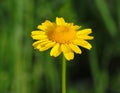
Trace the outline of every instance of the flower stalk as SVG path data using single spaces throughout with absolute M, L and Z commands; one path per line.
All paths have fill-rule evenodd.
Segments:
M 62 64 L 62 93 L 66 93 L 66 60 L 64 56 L 63 55 Z

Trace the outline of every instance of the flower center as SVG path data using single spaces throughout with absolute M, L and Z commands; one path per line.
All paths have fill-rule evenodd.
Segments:
M 59 43 L 68 43 L 75 38 L 76 34 L 76 31 L 70 27 L 64 26 L 60 25 L 62 26 L 56 26 L 53 30 L 48 33 L 48 35 L 49 39 L 55 41 Z

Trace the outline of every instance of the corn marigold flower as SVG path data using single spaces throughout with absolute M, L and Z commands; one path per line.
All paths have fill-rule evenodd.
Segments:
M 48 20 L 47 20 L 43 23 L 40 25 L 38 25 L 38 28 L 39 30 L 32 31 L 31 33 L 31 37 L 35 40 L 36 40 L 33 44 L 33 46 L 34 48 L 40 50 L 38 51 L 43 51 L 47 50 L 51 48 L 50 55 L 51 56 L 57 57 L 58 56 L 63 52 L 63 54 L 67 60 L 71 60 L 74 59 L 74 52 L 78 54 L 81 54 L 82 52 L 80 48 L 78 48 L 80 47 L 78 46 L 83 47 L 89 50 L 92 48 L 91 44 L 86 41 L 87 40 L 92 40 L 93 38 L 93 36 L 89 36 L 90 33 L 92 33 L 92 30 L 91 29 L 87 29 L 79 30 L 80 28 L 81 27 L 73 24 L 74 23 L 69 23 L 65 22 L 65 20 L 61 17 L 62 18 L 56 17 L 56 23 L 52 22 Z

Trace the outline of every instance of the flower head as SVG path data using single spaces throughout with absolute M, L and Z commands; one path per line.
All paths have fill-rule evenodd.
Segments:
M 79 30 L 80 28 L 81 27 L 73 24 L 74 23 L 70 23 L 64 22 L 66 21 L 62 18 L 60 18 L 56 17 L 56 21 L 55 23 L 53 22 L 49 22 L 51 21 L 47 20 L 43 23 L 40 25 L 38 25 L 38 29 L 40 30 L 32 31 L 31 35 L 34 40 L 36 40 L 33 44 L 34 48 L 40 50 L 40 51 L 44 51 L 50 49 L 51 47 L 50 55 L 56 57 L 58 56 L 63 52 L 64 55 L 67 60 L 71 60 L 74 59 L 74 52 L 78 54 L 81 54 L 82 52 L 80 48 L 78 48 L 80 47 L 78 46 L 83 47 L 89 50 L 92 48 L 91 44 L 86 41 L 87 40 L 92 40 L 93 38 L 93 36 L 89 36 L 90 33 L 92 33 L 92 30 L 90 29 Z

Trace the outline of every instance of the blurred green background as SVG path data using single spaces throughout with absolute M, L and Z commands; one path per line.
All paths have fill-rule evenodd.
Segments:
M 81 48 L 83 52 L 82 55 L 75 55 L 75 59 L 71 62 L 67 62 L 67 93 L 120 93 L 120 0 L 0 0 L 0 93 L 61 93 L 61 57 L 55 58 L 49 56 L 49 50 L 45 52 L 39 52 L 38 50 L 34 50 L 32 46 L 33 41 L 30 35 L 32 30 L 35 30 L 39 24 L 47 19 L 53 21 L 55 21 L 56 16 L 60 17 L 64 17 L 67 22 L 73 22 L 78 25 L 82 25 L 83 28 L 92 28 L 93 30 L 94 40 L 89 42 L 94 46 L 91 51 Z

